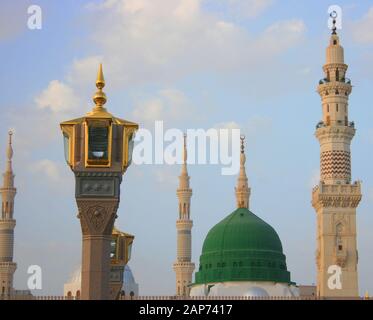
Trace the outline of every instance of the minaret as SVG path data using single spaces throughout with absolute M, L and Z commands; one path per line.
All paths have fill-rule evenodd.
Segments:
M 7 150 L 7 164 L 5 173 L 3 175 L 4 179 L 3 186 L 0 190 L 2 197 L 2 208 L 0 222 L 0 296 L 5 297 L 10 297 L 13 293 L 13 276 L 16 269 L 16 265 L 13 261 L 14 230 L 16 222 L 13 218 L 14 205 L 14 201 L 16 190 L 14 187 L 14 176 L 12 168 L 12 159 L 13 155 L 12 142 L 12 137 L 13 133 L 9 130 L 9 138 Z
M 190 289 L 189 286 L 192 282 L 192 276 L 195 266 L 191 261 L 191 253 L 192 255 L 191 244 L 192 239 L 191 232 L 193 222 L 190 218 L 190 205 L 192 193 L 189 183 L 190 178 L 187 171 L 187 158 L 186 135 L 184 135 L 184 144 L 183 161 L 181 173 L 179 177 L 179 187 L 177 190 L 177 195 L 179 202 L 179 218 L 176 223 L 177 233 L 177 261 L 174 263 L 173 268 L 176 274 L 176 296 L 189 296 Z
M 244 142 L 245 138 L 246 137 L 242 136 L 240 137 L 241 141 L 240 166 L 240 170 L 239 175 L 237 181 L 237 185 L 235 189 L 237 205 L 237 208 L 245 208 L 249 209 L 249 199 L 251 192 L 251 190 L 248 185 L 248 179 L 247 177 L 245 168 L 246 158 L 244 150 Z
M 312 204 L 317 214 L 317 249 L 316 253 L 317 275 L 317 292 L 318 296 L 341 297 L 358 297 L 358 274 L 357 269 L 358 257 L 356 237 L 356 209 L 361 199 L 361 189 L 360 182 L 351 182 L 351 164 L 350 145 L 355 133 L 354 123 L 348 120 L 348 99 L 352 89 L 351 82 L 346 76 L 347 66 L 344 62 L 344 51 L 336 31 L 336 21 L 334 20 L 333 32 L 330 39 L 330 43 L 326 50 L 326 63 L 323 68 L 326 77 L 319 82 L 318 91 L 322 101 L 323 120 L 318 123 L 315 134 L 320 143 L 320 184 L 313 189 Z M 340 274 L 335 267 L 330 266 L 340 266 Z

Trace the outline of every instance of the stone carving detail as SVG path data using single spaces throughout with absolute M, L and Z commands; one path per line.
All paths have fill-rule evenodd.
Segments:
M 105 209 L 101 206 L 96 206 L 89 208 L 89 209 L 87 213 L 88 216 L 91 224 L 96 230 L 100 230 L 104 222 L 105 222 L 107 213 Z
M 110 235 L 116 218 L 116 212 L 119 204 L 119 200 L 115 199 L 110 200 L 106 201 L 100 201 L 87 199 L 85 200 L 78 200 L 79 215 L 78 216 L 81 222 L 81 226 L 83 234 L 106 234 Z

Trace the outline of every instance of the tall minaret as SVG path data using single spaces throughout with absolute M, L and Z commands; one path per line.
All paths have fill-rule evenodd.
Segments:
M 190 207 L 192 192 L 189 183 L 190 178 L 187 171 L 187 158 L 186 135 L 184 135 L 184 144 L 183 161 L 181 174 L 179 177 L 179 187 L 177 190 L 177 195 L 179 202 L 179 218 L 176 223 L 177 233 L 177 261 L 174 263 L 173 268 L 176 274 L 176 296 L 189 296 L 190 289 L 189 286 L 192 282 L 192 276 L 195 266 L 191 261 L 191 253 L 192 255 L 191 244 L 192 239 L 191 232 L 193 222 L 190 218 Z
M 13 261 L 14 230 L 16 222 L 13 218 L 14 205 L 14 201 L 16 190 L 14 187 L 14 176 L 12 168 L 12 159 L 13 155 L 12 142 L 12 132 L 9 130 L 9 138 L 7 150 L 7 164 L 5 173 L 3 174 L 4 180 L 3 186 L 0 190 L 2 197 L 2 208 L 0 220 L 0 296 L 9 297 L 13 292 L 13 276 L 16 269 L 16 265 Z
M 246 137 L 242 136 L 240 137 L 241 143 L 240 164 L 240 168 L 239 175 L 237 181 L 237 185 L 235 189 L 237 205 L 237 208 L 245 208 L 249 209 L 249 199 L 251 192 L 251 190 L 248 185 L 248 179 L 246 173 L 245 167 L 246 159 L 244 148 L 244 142 L 245 138 Z
M 360 182 L 351 183 L 351 164 L 350 145 L 355 133 L 354 123 L 348 120 L 348 99 L 352 89 L 351 82 L 346 76 L 347 66 L 344 62 L 344 51 L 336 31 L 336 21 L 334 20 L 333 32 L 330 39 L 330 43 L 326 50 L 326 63 L 323 68 L 326 77 L 320 81 L 318 89 L 322 102 L 323 119 L 318 123 L 315 134 L 320 143 L 320 184 L 313 189 L 312 204 L 317 214 L 317 248 L 316 253 L 317 275 L 317 292 L 318 296 L 341 297 L 358 297 L 358 274 L 357 269 L 358 257 L 356 237 L 356 209 L 361 199 L 361 189 Z

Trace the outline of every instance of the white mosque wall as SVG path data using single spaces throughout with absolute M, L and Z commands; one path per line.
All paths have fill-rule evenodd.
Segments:
M 263 282 L 251 282 L 246 281 L 244 282 L 240 282 L 231 282 L 204 284 L 198 285 L 194 285 L 191 289 L 190 295 L 195 297 L 200 296 L 236 296 L 259 297 L 299 297 L 299 289 L 294 285 L 290 285 L 285 283 Z M 208 287 L 211 289 L 208 292 Z

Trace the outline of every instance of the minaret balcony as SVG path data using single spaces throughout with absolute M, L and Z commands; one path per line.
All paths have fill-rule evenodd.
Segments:
M 348 84 L 351 85 L 351 80 L 348 78 L 342 78 L 336 81 L 335 82 Z M 331 82 L 328 78 L 324 78 L 319 81 L 319 85 L 331 83 L 332 81 Z
M 318 122 L 316 126 L 316 129 L 322 128 L 330 126 L 345 126 L 353 129 L 355 128 L 355 124 L 352 120 L 351 122 L 343 120 L 331 120 L 327 123 L 323 121 Z
M 343 81 L 342 80 L 338 81 L 330 81 L 325 78 L 319 81 L 319 84 L 317 88 L 317 92 L 322 96 L 336 95 L 337 96 L 347 96 L 351 93 L 352 89 L 351 81 L 350 80 L 346 81 L 347 80 Z
M 324 207 L 345 207 L 356 208 L 361 200 L 361 186 L 360 181 L 357 181 L 352 184 L 348 183 L 344 184 L 326 184 L 322 182 L 317 186 L 313 188 L 312 195 L 312 203 L 313 207 L 317 208 Z

